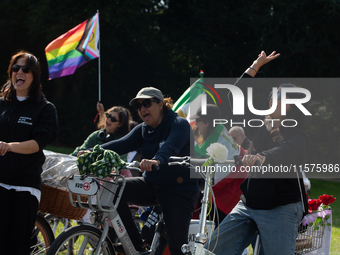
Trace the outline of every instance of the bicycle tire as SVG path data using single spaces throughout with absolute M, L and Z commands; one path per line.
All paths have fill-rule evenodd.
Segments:
M 55 238 L 64 230 L 72 226 L 70 220 L 62 218 L 58 216 L 50 214 L 46 215 L 45 214 L 45 218 L 47 222 L 48 222 L 52 229 L 52 231 L 54 234 Z
M 99 229 L 93 226 L 89 225 L 80 225 L 78 226 L 74 226 L 67 229 L 57 237 L 49 249 L 46 255 L 51 255 L 66 254 L 64 249 L 67 249 L 67 254 L 80 254 L 85 255 L 88 254 L 92 254 L 92 251 L 96 248 L 96 244 L 99 240 L 102 233 Z M 115 255 L 115 251 L 111 242 L 107 236 L 104 242 L 103 241 L 102 249 L 100 254 L 105 255 Z M 83 245 L 86 246 L 81 254 L 79 250 Z M 75 242 L 72 241 L 75 240 Z
M 55 238 L 52 230 L 49 224 L 45 219 L 44 217 L 38 214 L 36 218 L 35 227 L 32 234 L 30 255 L 46 254 L 49 248 L 52 244 Z

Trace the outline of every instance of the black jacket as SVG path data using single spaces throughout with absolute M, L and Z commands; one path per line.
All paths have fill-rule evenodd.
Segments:
M 120 154 L 141 148 L 142 150 L 142 158 L 159 160 L 161 164 L 159 171 L 146 172 L 142 173 L 146 181 L 152 184 L 173 190 L 199 191 L 197 179 L 190 178 L 190 169 L 179 166 L 168 166 L 167 164 L 170 156 L 188 156 L 194 154 L 190 154 L 190 149 L 194 148 L 193 143 L 193 133 L 187 120 L 178 116 L 172 110 L 166 111 L 166 113 L 161 123 L 155 129 L 145 124 L 144 122 L 135 127 L 129 134 L 120 139 L 101 145 L 101 148 L 113 150 Z
M 307 155 L 309 147 L 309 139 L 306 133 L 299 126 L 296 128 L 281 126 L 279 130 L 281 135 L 279 139 L 272 139 L 275 134 L 271 134 L 265 126 L 257 128 L 245 127 L 245 134 L 252 136 L 252 144 L 248 151 L 252 154 L 261 154 L 267 158 L 262 166 L 269 168 L 270 166 L 288 169 L 290 171 L 286 173 L 280 171 L 273 174 L 265 174 L 259 173 L 251 175 L 242 183 L 240 187 L 243 193 L 242 200 L 248 206 L 253 209 L 271 209 L 278 206 L 301 201 L 301 194 L 299 184 L 300 182 L 305 208 L 306 202 L 305 191 L 300 171 L 306 162 Z M 253 79 L 240 79 L 236 85 L 246 94 L 247 87 L 252 86 Z M 246 110 L 244 119 L 248 120 L 254 118 L 259 120 L 259 116 L 255 116 Z M 251 78 L 245 73 L 242 78 Z M 299 172 L 299 180 L 296 173 L 295 169 Z
M 306 134 L 302 131 L 288 132 L 286 128 L 280 127 L 280 131 L 284 139 L 278 144 L 273 143 L 272 138 L 268 130 L 263 126 L 259 131 L 255 137 L 257 136 L 261 137 L 262 144 L 253 145 L 259 149 L 252 152 L 254 154 L 259 153 L 267 158 L 262 166 L 268 168 L 266 169 L 275 168 L 280 172 L 268 173 L 257 173 L 257 176 L 246 179 L 240 186 L 244 196 L 246 205 L 254 209 L 271 209 L 278 206 L 301 201 L 301 196 L 299 182 L 295 170 L 299 171 L 306 162 L 307 153 L 309 145 L 309 140 Z M 304 186 L 300 179 L 301 190 L 304 190 Z M 283 172 L 283 167 L 290 172 Z
M 33 102 L 29 99 L 21 102 L 15 99 L 12 101 L 5 101 L 0 97 L 0 141 L 8 142 L 21 142 L 33 139 L 39 144 L 39 151 L 32 154 L 20 154 L 11 152 L 7 152 L 4 156 L 0 156 L 0 167 L 1 173 L 0 178 L 0 182 L 11 185 L 31 187 L 41 189 L 41 179 L 40 175 L 42 171 L 42 166 L 45 160 L 45 157 L 42 150 L 47 144 L 52 142 L 56 137 L 58 133 L 57 113 L 54 105 L 46 100 L 37 103 Z

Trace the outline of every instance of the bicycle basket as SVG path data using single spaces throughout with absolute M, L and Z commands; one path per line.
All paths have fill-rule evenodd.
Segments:
M 74 207 L 86 209 L 90 209 L 94 211 L 110 212 L 115 210 L 117 208 L 126 182 L 124 177 L 120 175 L 112 175 L 103 179 L 97 179 L 97 177 L 89 176 L 84 176 L 74 175 L 69 178 L 68 183 L 69 195 L 69 199 L 71 203 Z M 77 197 L 82 195 L 87 195 L 88 199 L 87 202 L 84 202 Z M 76 195 L 76 200 L 74 195 Z
M 325 228 L 325 224 L 319 224 L 321 225 L 317 228 L 316 228 L 312 226 L 304 226 L 300 224 L 298 231 L 298 236 L 296 240 L 296 246 L 295 255 L 305 254 L 320 248 L 322 247 L 323 236 Z
M 70 204 L 68 191 L 63 190 L 43 184 L 42 183 L 41 200 L 37 210 L 43 213 L 47 213 L 58 216 L 63 218 L 70 219 L 79 220 L 83 218 L 87 211 L 86 209 L 76 208 Z M 87 200 L 87 196 L 81 196 L 81 201 L 86 202 Z M 74 194 L 74 199 L 76 197 Z

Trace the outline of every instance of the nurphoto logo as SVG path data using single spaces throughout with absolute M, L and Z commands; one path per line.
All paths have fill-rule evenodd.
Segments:
M 255 108 L 253 101 L 253 87 L 247 87 L 247 106 L 249 111 L 253 114 L 259 116 L 264 116 L 274 113 L 278 106 L 278 100 L 280 99 L 281 105 L 281 115 L 285 116 L 287 105 L 295 105 L 304 115 L 308 116 L 312 115 L 303 104 L 307 103 L 311 98 L 311 94 L 308 89 L 297 87 L 282 87 L 279 92 L 277 87 L 272 87 L 271 95 L 272 97 L 272 103 L 270 109 L 260 110 Z M 241 89 L 235 85 L 227 84 L 215 84 L 214 87 L 209 86 L 218 97 L 222 106 L 222 102 L 219 95 L 215 89 L 227 89 L 232 97 L 232 114 L 241 116 L 245 114 L 245 97 Z M 247 123 L 251 127 L 259 127 L 264 125 L 264 121 L 261 119 L 251 119 L 246 122 L 246 120 L 242 120 L 241 122 L 236 122 L 231 119 L 229 120 L 220 118 L 222 119 L 214 119 L 213 125 L 214 127 L 218 124 L 226 124 L 229 122 L 231 127 L 234 125 L 241 125 L 245 127 Z M 207 115 L 207 94 L 203 94 L 201 98 L 201 115 Z M 286 127 L 294 127 L 299 123 L 294 119 L 286 119 L 281 122 L 281 124 Z M 289 98 L 289 93 L 300 94 L 302 98 Z M 270 119 L 268 120 L 273 127 L 275 121 L 280 121 L 277 119 Z M 207 93 L 213 98 L 216 106 L 216 102 L 211 93 Z M 279 94 L 280 98 L 277 98 Z

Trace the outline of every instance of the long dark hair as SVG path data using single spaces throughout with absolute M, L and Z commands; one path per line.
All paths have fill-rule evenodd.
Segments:
M 105 112 L 108 113 L 109 113 L 113 111 L 118 113 L 119 119 L 119 121 L 122 125 L 116 129 L 115 134 L 122 136 L 123 136 L 130 132 L 130 122 L 132 119 L 131 114 L 129 110 L 121 106 L 114 106 L 112 107 Z M 101 119 L 97 126 L 99 128 L 104 128 L 105 126 L 106 117 Z
M 28 66 L 31 71 L 33 75 L 33 80 L 29 92 L 29 100 L 35 102 L 39 102 L 44 100 L 44 95 L 42 91 L 41 80 L 41 69 L 40 64 L 37 58 L 32 54 L 26 51 L 22 50 L 12 56 L 7 72 L 8 76 L 8 80 L 3 86 L 3 90 L 2 94 L 5 101 L 10 101 L 14 99 L 16 95 L 16 91 L 12 82 L 12 76 L 13 72 L 12 70 L 12 66 L 15 65 L 19 58 L 24 58 L 26 61 L 26 66 Z

